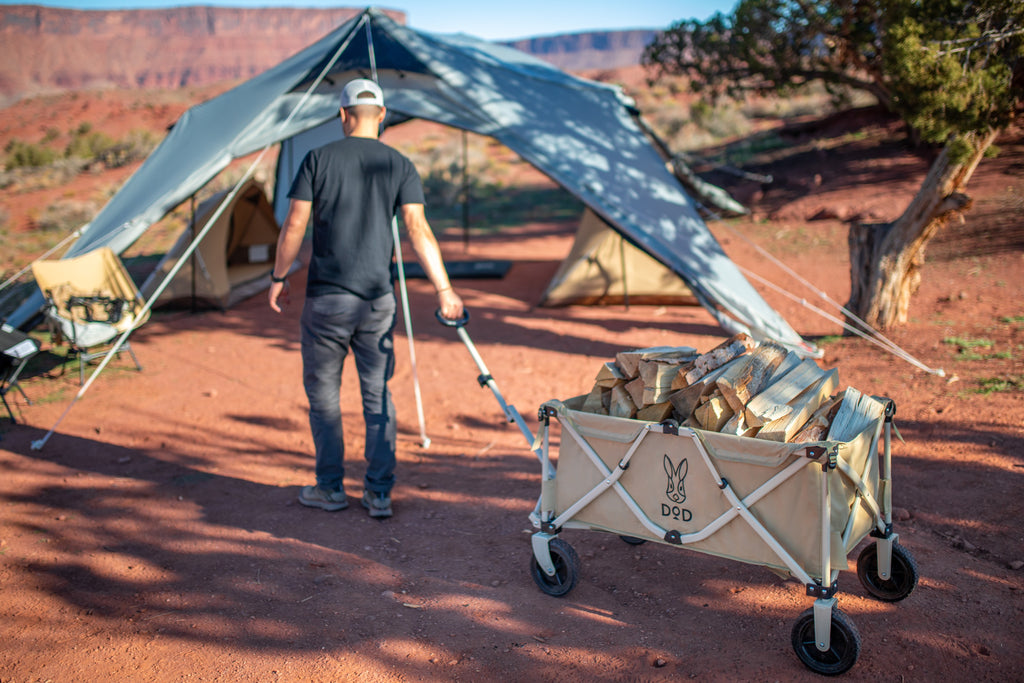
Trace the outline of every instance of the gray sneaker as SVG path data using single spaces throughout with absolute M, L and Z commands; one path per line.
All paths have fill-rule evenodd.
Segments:
M 367 509 L 370 517 L 379 518 L 386 518 L 392 516 L 391 500 L 388 494 L 365 490 L 363 494 L 361 502 L 363 506 Z
M 310 507 L 314 507 L 329 511 L 335 511 L 342 510 L 348 507 L 348 503 L 346 495 L 343 490 L 339 491 L 330 491 L 322 488 L 317 485 L 310 485 L 302 488 L 298 497 L 299 502 L 303 505 Z

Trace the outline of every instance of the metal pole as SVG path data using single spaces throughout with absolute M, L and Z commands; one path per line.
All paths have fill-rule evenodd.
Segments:
M 462 216 L 463 240 L 464 250 L 468 252 L 469 244 L 469 211 L 470 189 L 468 170 L 468 137 L 467 133 L 464 129 L 462 132 Z
M 400 238 L 397 223 L 397 217 L 392 218 L 392 227 L 394 242 L 395 258 L 397 263 L 404 320 L 409 347 L 410 359 L 414 388 L 414 394 L 420 431 L 422 447 L 428 449 L 432 440 L 426 435 L 424 413 L 418 375 L 410 310 L 408 298 Z
M 190 259 L 191 259 L 191 314 L 197 313 L 196 288 L 197 257 L 194 250 Z M 191 241 L 195 241 L 196 235 L 196 196 L 194 192 L 190 197 L 191 219 L 190 223 L 191 237 Z

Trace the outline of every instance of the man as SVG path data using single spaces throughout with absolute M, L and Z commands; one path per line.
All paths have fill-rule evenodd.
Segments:
M 346 138 L 308 153 L 289 192 L 290 208 L 278 241 L 269 299 L 270 307 L 277 312 L 288 302 L 287 273 L 298 255 L 310 216 L 313 220 L 312 251 L 301 323 L 303 381 L 309 404 L 309 420 L 315 447 L 315 484 L 301 488 L 299 500 L 303 505 L 333 511 L 349 506 L 343 486 L 344 448 L 339 396 L 343 363 L 350 347 L 354 353 L 359 378 L 366 432 L 365 453 L 367 464 L 362 502 L 371 517 L 383 518 L 392 516 L 390 493 L 394 483 L 396 426 L 394 406 L 387 385 L 394 368 L 393 330 L 397 314 L 391 269 L 393 246 L 392 218 L 399 210 L 415 252 L 437 294 L 442 315 L 452 320 L 463 316 L 463 303 L 451 286 L 437 242 L 426 219 L 422 183 L 411 161 L 377 139 L 386 113 L 381 88 L 371 80 L 357 79 L 345 85 L 340 97 L 340 119 Z

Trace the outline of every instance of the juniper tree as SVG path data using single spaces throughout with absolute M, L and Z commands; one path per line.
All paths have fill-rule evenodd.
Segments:
M 705 22 L 682 20 L 659 35 L 646 51 L 644 61 L 658 72 L 687 75 L 694 90 L 710 98 L 723 95 L 782 93 L 818 81 L 836 95 L 847 87 L 869 92 L 885 107 L 901 116 L 916 139 L 940 148 L 919 191 L 901 216 L 891 223 L 850 225 L 851 296 L 847 308 L 873 326 L 884 329 L 906 321 L 910 298 L 917 289 L 927 243 L 948 220 L 971 206 L 966 187 L 972 173 L 998 136 L 1013 120 L 1024 101 L 1024 2 L 1011 0 L 740 0 L 730 14 L 717 13 Z

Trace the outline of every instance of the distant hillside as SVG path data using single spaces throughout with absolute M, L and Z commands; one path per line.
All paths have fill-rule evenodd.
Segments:
M 322 9 L 267 8 L 257 9 L 199 6 L 146 10 L 99 11 L 61 9 L 27 5 L 0 6 L 0 42 L 4 47 L 0 66 L 0 106 L 32 94 L 109 86 L 124 88 L 178 88 L 248 78 L 262 72 L 320 38 L 361 11 L 361 7 Z M 653 38 L 654 30 L 631 30 L 538 37 L 506 43 L 572 72 L 637 65 L 644 47 Z M 403 24 L 407 21 L 403 12 L 384 10 L 390 17 Z
M 605 32 L 590 32 L 529 38 L 505 43 L 522 51 L 536 56 L 564 70 L 571 71 L 585 71 L 597 69 L 611 69 L 636 65 L 640 63 L 644 49 L 655 37 L 657 30 L 625 30 Z

